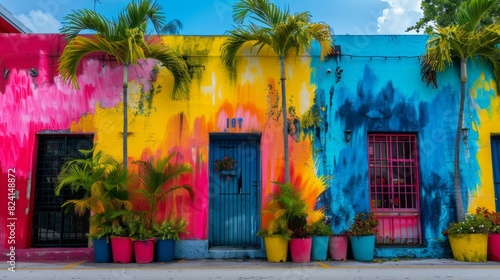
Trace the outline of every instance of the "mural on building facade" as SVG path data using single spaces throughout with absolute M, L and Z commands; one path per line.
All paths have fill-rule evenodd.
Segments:
M 315 51 L 290 59 L 287 74 L 288 101 L 293 108 L 290 149 L 292 181 L 303 190 L 310 206 L 326 206 L 326 215 L 331 216 L 335 232 L 343 231 L 357 212 L 370 209 L 368 182 L 368 133 L 382 132 L 415 133 L 418 141 L 422 234 L 426 242 L 418 249 L 378 249 L 378 256 L 405 255 L 419 257 L 442 256 L 441 232 L 453 218 L 453 141 L 460 83 L 454 69 L 447 70 L 437 89 L 427 87 L 420 79 L 418 56 L 424 51 L 426 36 L 336 36 L 335 44 L 342 46 L 343 56 L 321 61 Z M 276 57 L 243 52 L 236 73 L 229 73 L 220 62 L 219 49 L 225 37 L 164 36 L 165 43 L 187 57 L 193 76 L 189 100 L 171 100 L 171 78 L 166 70 L 148 61 L 130 71 L 129 98 L 129 161 L 156 158 L 177 150 L 180 161 L 189 161 L 196 171 L 186 180 L 195 190 L 195 200 L 182 193 L 173 196 L 163 211 L 178 213 L 190 221 L 184 239 L 204 240 L 208 238 L 209 196 L 209 132 L 261 133 L 261 201 L 276 187 L 270 182 L 283 179 L 283 157 L 281 121 L 279 114 L 279 63 Z M 115 63 L 97 56 L 84 62 L 79 77 L 80 91 L 60 82 L 57 76 L 57 58 L 63 48 L 63 38 L 58 35 L 2 35 L 4 60 L 0 65 L 1 74 L 9 70 L 0 81 L 2 112 L 0 116 L 0 163 L 3 181 L 7 182 L 7 169 L 16 169 L 16 189 L 20 194 L 15 206 L 18 223 L 16 238 L 19 248 L 30 247 L 30 212 L 33 206 L 33 181 L 36 164 L 37 133 L 94 133 L 94 141 L 98 150 L 103 150 L 119 159 L 121 154 L 121 69 Z M 470 127 L 469 140 L 464 147 L 461 165 L 469 212 L 479 205 L 494 209 L 494 194 L 491 166 L 490 135 L 499 132 L 498 124 L 500 105 L 495 92 L 495 83 L 489 70 L 471 64 L 465 127 Z M 9 214 L 6 208 L 1 210 L 0 226 L 4 227 Z M 353 131 L 350 143 L 344 140 L 345 129 Z M 0 242 L 7 247 L 7 237 L 2 235 Z M 332 177 L 326 186 L 322 183 L 324 177 Z M 32 68 L 37 70 L 38 76 L 29 75 Z M 335 77 L 337 66 L 343 71 Z M 8 196 L 2 196 L 3 206 Z

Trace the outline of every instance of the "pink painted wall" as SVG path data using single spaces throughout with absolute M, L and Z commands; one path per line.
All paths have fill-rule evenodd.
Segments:
M 208 165 L 208 145 L 210 132 L 226 132 L 226 118 L 240 117 L 244 119 L 242 127 L 227 132 L 262 132 L 262 204 L 266 203 L 267 195 L 276 187 L 270 182 L 283 179 L 283 162 L 282 129 L 278 106 L 279 96 L 278 85 L 279 65 L 273 56 L 266 55 L 259 59 L 251 53 L 239 62 L 236 76 L 225 68 L 220 62 L 220 48 L 224 37 L 167 36 L 162 38 L 164 42 L 182 54 L 190 54 L 191 63 L 204 65 L 206 70 L 194 69 L 189 100 L 177 101 L 171 99 L 172 83 L 170 74 L 164 68 L 156 71 L 153 61 L 143 61 L 140 66 L 131 69 L 129 80 L 129 132 L 133 132 L 129 139 L 129 162 L 138 159 L 147 160 L 164 156 L 173 150 L 179 153 L 178 160 L 190 162 L 196 170 L 192 175 L 182 179 L 181 183 L 188 183 L 194 188 L 195 198 L 192 202 L 187 194 L 175 194 L 161 208 L 165 217 L 173 212 L 186 218 L 188 222 L 187 234 L 181 237 L 189 239 L 208 239 Z M 19 192 L 19 199 L 15 201 L 16 233 L 16 248 L 30 248 L 31 220 L 34 199 L 37 134 L 42 132 L 79 133 L 94 133 L 97 149 L 102 150 L 121 160 L 121 148 L 122 110 L 121 97 L 122 69 L 115 62 L 103 61 L 101 55 L 95 55 L 81 63 L 78 77 L 80 89 L 75 89 L 70 85 L 62 83 L 57 76 L 57 61 L 64 48 L 64 38 L 59 35 L 22 35 L 0 34 L 0 59 L 0 103 L 2 107 L 0 114 L 0 158 L 1 186 L 7 185 L 7 170 L 16 168 L 16 188 Z M 290 148 L 292 176 L 294 183 L 302 188 L 311 207 L 324 187 L 316 174 L 313 160 L 311 139 L 307 138 L 291 139 Z M 289 78 L 289 104 L 295 106 L 297 115 L 306 113 L 313 103 L 314 87 L 311 83 L 310 57 L 290 61 Z M 0 227 L 5 228 L 9 215 L 6 187 L 0 198 Z M 2 233 L 0 240 L 2 246 L 8 247 L 8 236 Z M 38 77 L 29 76 L 31 67 L 38 71 Z M 263 226 L 268 222 L 264 216 Z M 148 106 L 149 98 L 153 99 Z

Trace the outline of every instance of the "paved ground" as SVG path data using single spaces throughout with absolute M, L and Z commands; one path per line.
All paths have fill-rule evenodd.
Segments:
M 301 263 L 271 263 L 261 259 L 241 260 L 221 260 L 208 259 L 204 260 L 190 260 L 165 263 L 135 264 L 95 263 L 91 261 L 73 261 L 67 262 L 55 261 L 22 262 L 16 263 L 15 272 L 9 271 L 7 266 L 0 272 L 0 279 L 27 279 L 34 278 L 38 280 L 45 279 L 95 279 L 204 279 L 285 279 L 289 280 L 298 279 L 405 279 L 448 279 L 500 279 L 500 262 L 487 262 L 477 263 L 461 262 L 449 259 L 377 260 L 373 262 L 339 261 L 332 261 Z

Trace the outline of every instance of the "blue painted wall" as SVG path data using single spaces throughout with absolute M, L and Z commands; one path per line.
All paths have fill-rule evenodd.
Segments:
M 333 176 L 332 182 L 321 198 L 322 205 L 327 205 L 327 215 L 331 216 L 335 232 L 339 232 L 348 228 L 348 223 L 356 213 L 369 210 L 367 134 L 373 132 L 409 132 L 418 134 L 419 166 L 421 201 L 421 223 L 424 243 L 421 248 L 403 249 L 377 248 L 377 257 L 440 257 L 449 255 L 448 243 L 441 233 L 455 217 L 455 204 L 453 184 L 453 163 L 455 132 L 457 126 L 460 85 L 458 68 L 452 66 L 444 72 L 438 74 L 438 88 L 427 86 L 421 79 L 419 58 L 425 51 L 427 36 L 409 35 L 405 36 L 336 36 L 335 44 L 341 46 L 342 56 L 325 61 L 315 60 L 312 67 L 317 69 L 312 78 L 317 84 L 315 105 L 320 115 L 320 126 L 308 131 L 313 138 L 320 173 Z M 479 175 L 481 168 L 475 156 L 478 152 L 477 131 L 471 128 L 467 149 L 462 146 L 461 157 L 462 179 L 465 190 L 463 194 L 466 209 L 472 207 L 468 199 L 480 183 Z M 479 98 L 467 98 L 465 113 L 465 126 L 480 125 L 477 107 L 488 108 L 495 94 L 493 89 L 487 88 Z M 478 80 L 491 80 L 491 70 L 470 62 L 468 87 L 474 88 L 473 83 Z M 345 143 L 343 134 L 346 129 L 352 130 L 351 143 Z M 343 70 L 340 77 L 334 73 L 338 66 Z

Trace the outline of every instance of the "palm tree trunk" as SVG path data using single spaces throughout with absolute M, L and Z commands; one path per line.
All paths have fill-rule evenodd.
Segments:
M 285 183 L 291 182 L 290 181 L 289 155 L 288 131 L 287 107 L 286 104 L 286 89 L 285 82 L 286 78 L 285 71 L 285 60 L 284 56 L 280 56 L 280 75 L 282 94 L 282 103 L 283 125 L 284 149 L 284 161 Z
M 462 222 L 465 218 L 465 214 L 462 194 L 460 174 L 460 139 L 462 135 L 462 129 L 464 114 L 464 105 L 466 89 L 467 73 L 466 63 L 466 59 L 462 59 L 460 64 L 461 78 L 461 86 L 459 112 L 455 143 L 454 171 L 454 184 L 457 215 L 457 220 Z
M 127 96 L 128 82 L 128 71 L 129 65 L 127 62 L 124 66 L 123 79 L 123 131 L 123 163 L 124 169 L 127 169 L 128 165 L 127 145 L 128 131 L 128 118 L 127 114 L 128 110 L 128 100 Z

